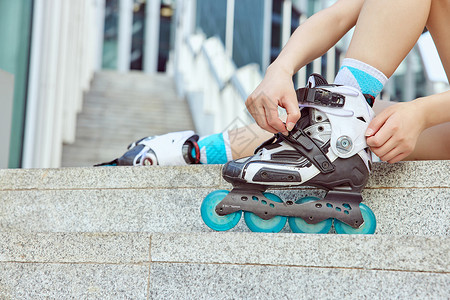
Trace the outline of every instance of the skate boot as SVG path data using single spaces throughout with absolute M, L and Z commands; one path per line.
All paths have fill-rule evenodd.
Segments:
M 374 233 L 376 225 L 375 215 L 362 201 L 361 192 L 366 184 L 371 168 L 371 153 L 365 141 L 365 131 L 375 114 L 360 91 L 352 87 L 332 85 L 327 84 L 324 78 L 319 75 L 314 75 L 308 88 L 297 89 L 297 95 L 302 116 L 288 136 L 279 133 L 256 149 L 253 156 L 228 162 L 223 168 L 223 178 L 234 186 L 231 192 L 221 190 L 210 193 L 204 200 L 201 207 L 202 218 L 206 225 L 215 230 L 222 231 L 232 229 L 239 221 L 243 210 L 246 225 L 253 231 L 262 232 L 280 232 L 288 219 L 292 232 L 315 233 L 328 233 L 334 221 L 336 233 Z M 313 186 L 327 191 L 324 198 L 308 197 L 283 201 L 274 194 L 264 192 L 269 188 L 299 187 L 300 186 Z
M 192 131 L 183 131 L 181 132 L 174 132 L 159 136 L 147 137 L 139 140 L 129 145 L 126 153 L 119 158 L 109 162 L 99 164 L 94 166 L 149 166 L 156 165 L 169 166 L 193 164 L 198 164 L 200 161 L 200 151 L 197 143 L 199 136 Z M 191 154 L 195 152 L 195 157 Z

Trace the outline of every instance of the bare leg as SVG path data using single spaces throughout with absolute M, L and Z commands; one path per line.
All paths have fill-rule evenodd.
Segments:
M 427 26 L 432 36 L 440 55 L 440 57 L 449 80 L 450 82 L 450 18 L 448 17 L 450 12 L 450 0 L 433 0 L 431 6 L 429 17 L 427 22 Z M 450 123 L 445 123 L 427 129 L 420 135 L 417 143 L 414 152 L 404 160 L 409 160 L 450 159 Z
M 273 133 L 266 131 L 260 127 L 255 123 L 244 127 L 231 130 L 228 132 L 230 141 L 230 145 L 232 153 L 233 159 L 236 159 L 249 156 L 254 154 L 254 150 L 266 140 L 273 136 Z
M 450 0 L 433 0 L 429 16 L 427 23 L 427 27 L 431 34 L 438 50 L 439 54 L 447 75 L 450 82 L 450 20 L 449 16 L 450 12 Z
M 366 0 L 360 13 L 352 40 L 346 55 L 346 57 L 353 58 L 366 63 L 376 68 L 382 72 L 389 78 L 417 41 L 425 26 L 428 18 L 431 4 L 431 0 Z

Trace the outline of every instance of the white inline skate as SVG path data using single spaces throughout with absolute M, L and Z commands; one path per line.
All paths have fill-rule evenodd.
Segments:
M 287 219 L 292 232 L 315 233 L 326 233 L 330 231 L 333 221 L 336 233 L 374 233 L 376 226 L 376 220 L 372 210 L 362 203 L 361 192 L 367 182 L 371 167 L 371 153 L 367 146 L 364 133 L 375 114 L 360 91 L 354 88 L 345 86 L 330 85 L 319 75 L 315 75 L 311 78 L 309 87 L 296 90 L 302 117 L 287 137 L 279 133 L 256 149 L 253 156 L 228 162 L 223 168 L 223 178 L 234 186 L 231 192 L 221 190 L 210 193 L 203 201 L 201 208 L 201 216 L 206 225 L 217 231 L 224 231 L 232 228 L 239 222 L 243 210 L 246 225 L 254 232 L 278 232 L 284 228 Z M 308 197 L 283 201 L 277 195 L 264 192 L 270 188 L 300 187 L 301 186 L 313 186 L 327 191 L 325 198 Z
M 156 165 L 169 166 L 193 164 L 198 164 L 200 161 L 200 151 L 197 143 L 199 138 L 193 131 L 184 131 L 180 132 L 174 132 L 163 135 L 143 138 L 129 145 L 128 150 L 123 156 L 112 161 L 96 165 L 97 166 L 149 166 Z M 195 152 L 195 156 L 191 155 Z

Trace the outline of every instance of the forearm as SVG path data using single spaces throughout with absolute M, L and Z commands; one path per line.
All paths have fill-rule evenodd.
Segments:
M 303 66 L 324 54 L 333 46 L 355 25 L 364 0 L 340 0 L 332 6 L 317 13 L 311 17 L 298 27 L 291 37 L 288 42 L 272 65 L 283 69 L 287 72 L 293 75 Z
M 422 111 L 424 126 L 424 128 L 429 128 L 443 123 L 450 122 L 450 91 L 449 91 L 417 99 L 413 101 L 418 109 Z

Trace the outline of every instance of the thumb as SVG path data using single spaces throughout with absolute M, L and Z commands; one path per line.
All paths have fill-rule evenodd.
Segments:
M 385 111 L 383 111 L 379 114 L 370 122 L 365 134 L 366 137 L 370 137 L 376 134 L 384 124 L 388 118 L 390 114 Z
M 297 98 L 295 92 L 288 96 L 290 97 L 285 99 L 282 104 L 283 106 L 286 110 L 287 115 L 286 124 L 286 130 L 291 131 L 294 127 L 297 122 L 300 118 L 301 114 L 300 115 L 300 110 L 298 104 Z

